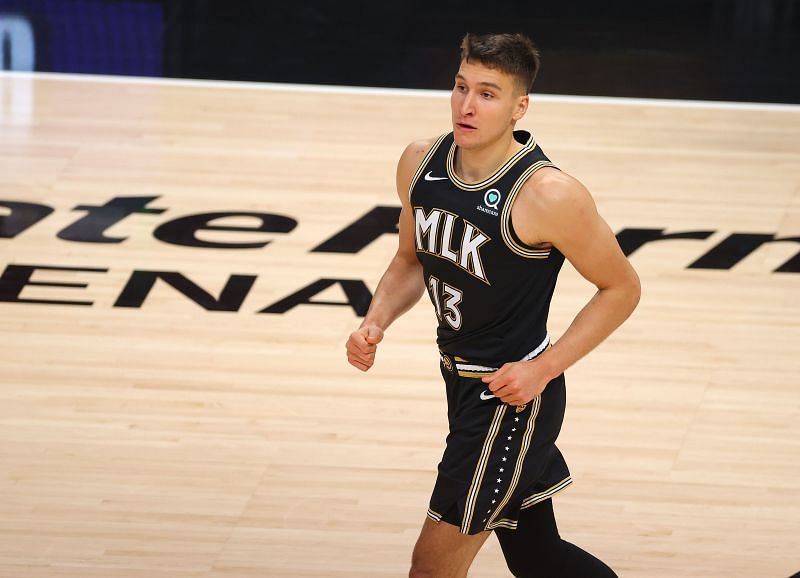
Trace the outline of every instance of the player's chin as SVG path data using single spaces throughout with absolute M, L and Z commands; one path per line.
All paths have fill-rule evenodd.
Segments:
M 453 138 L 457 145 L 465 145 L 474 144 L 479 137 L 478 135 L 479 131 L 478 128 L 470 125 L 455 123 L 453 127 Z
M 454 141 L 456 145 L 461 148 L 468 149 L 475 146 L 475 140 L 471 134 L 454 133 Z

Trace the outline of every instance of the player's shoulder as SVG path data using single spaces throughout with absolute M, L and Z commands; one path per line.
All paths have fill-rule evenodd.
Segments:
M 412 161 L 416 160 L 417 164 L 428 152 L 437 140 L 437 136 L 430 138 L 426 138 L 413 141 L 407 145 L 401 157 L 401 163 L 403 160 Z
M 407 200 L 414 174 L 415 174 L 429 151 L 436 141 L 436 137 L 429 139 L 422 139 L 414 141 L 407 146 L 398 161 L 396 178 L 397 180 L 397 190 L 400 197 L 404 202 Z
M 398 164 L 398 176 L 409 180 L 416 171 L 426 155 L 437 140 L 435 137 L 428 139 L 422 139 L 414 141 L 407 145 L 400 158 Z
M 538 211 L 547 213 L 573 210 L 593 206 L 594 202 L 589 191 L 584 184 L 571 175 L 553 167 L 543 167 L 534 173 L 524 184 L 520 191 L 519 200 Z

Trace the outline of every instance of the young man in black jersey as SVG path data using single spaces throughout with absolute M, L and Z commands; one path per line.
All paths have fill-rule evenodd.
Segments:
M 399 248 L 383 276 L 361 327 L 347 341 L 348 362 L 364 372 L 371 367 L 387 326 L 416 303 L 427 289 L 439 322 L 437 338 L 447 392 L 450 431 L 426 519 L 413 553 L 410 577 L 465 577 L 471 562 L 492 530 L 496 533 L 510 569 L 518 577 L 612 577 L 616 574 L 596 557 L 559 538 L 550 497 L 571 483 L 567 466 L 555 444 L 563 420 L 565 401 L 564 370 L 598 345 L 630 315 L 640 298 L 639 280 L 605 221 L 599 216 L 589 192 L 579 181 L 555 168 L 529 133 L 513 130 L 528 108 L 529 92 L 539 66 L 538 52 L 527 36 L 506 34 L 477 36 L 468 34 L 462 42 L 461 60 L 451 98 L 453 133 L 409 144 L 399 160 L 396 185 L 401 202 Z M 552 345 L 546 328 L 547 314 L 558 273 L 565 257 L 598 291 L 580 311 L 564 335 Z

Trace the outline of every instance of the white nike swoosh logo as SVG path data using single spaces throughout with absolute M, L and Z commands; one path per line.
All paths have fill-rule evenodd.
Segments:
M 487 400 L 497 397 L 493 394 L 489 394 L 485 389 L 480 395 L 480 399 L 483 400 Z
M 432 171 L 430 171 L 424 175 L 424 180 L 429 181 L 448 180 L 448 177 L 435 177 L 431 176 Z

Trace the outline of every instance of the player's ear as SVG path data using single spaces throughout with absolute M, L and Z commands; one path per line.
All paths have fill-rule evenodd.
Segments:
M 512 117 L 515 122 L 520 120 L 526 113 L 528 108 L 529 102 L 529 98 L 528 94 L 524 94 L 524 95 L 517 97 L 517 101 L 515 107 Z

